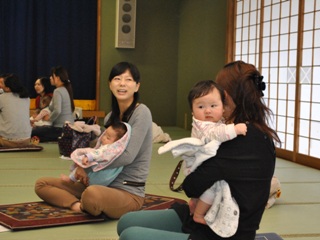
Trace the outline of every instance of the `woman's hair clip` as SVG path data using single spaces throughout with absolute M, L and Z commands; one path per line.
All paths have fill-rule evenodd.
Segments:
M 264 77 L 259 75 L 255 75 L 253 79 L 256 87 L 258 91 L 262 92 L 261 93 L 261 96 L 265 96 L 264 95 L 262 91 L 264 91 L 266 89 L 266 85 L 265 82 L 262 81 Z

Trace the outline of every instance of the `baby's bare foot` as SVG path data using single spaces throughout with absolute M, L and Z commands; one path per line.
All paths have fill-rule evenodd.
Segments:
M 205 220 L 203 215 L 197 214 L 196 213 L 193 215 L 193 219 L 195 222 L 207 225 L 206 221 Z
M 70 178 L 69 177 L 69 176 L 62 174 L 60 176 L 61 180 L 65 181 L 66 182 L 72 182 Z
M 73 204 L 72 205 L 70 209 L 76 212 L 83 212 L 81 209 L 81 203 L 79 202 L 77 202 Z

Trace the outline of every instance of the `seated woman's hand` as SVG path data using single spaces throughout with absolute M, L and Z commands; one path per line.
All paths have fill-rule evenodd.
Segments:
M 90 185 L 89 184 L 89 178 L 87 174 L 84 169 L 78 166 L 76 170 L 75 177 L 78 181 L 82 183 L 86 186 Z

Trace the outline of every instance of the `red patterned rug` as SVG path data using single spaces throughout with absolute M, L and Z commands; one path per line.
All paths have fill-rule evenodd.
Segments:
M 70 225 L 82 223 L 98 222 L 105 221 L 106 218 L 99 216 L 95 217 L 85 213 L 77 213 L 67 209 L 52 206 L 44 202 L 28 202 L 30 203 L 25 203 L 5 205 L 0 205 L 0 224 L 12 230 L 22 230 L 46 227 L 49 227 L 65 225 Z M 145 202 L 143 206 L 142 210 L 152 210 L 169 208 L 174 202 L 185 203 L 187 202 L 185 200 L 163 196 L 148 194 L 146 194 Z

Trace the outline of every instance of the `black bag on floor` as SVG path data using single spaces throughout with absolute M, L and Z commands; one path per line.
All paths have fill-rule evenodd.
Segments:
M 67 123 L 63 126 L 63 130 L 61 135 L 58 139 L 58 143 L 59 149 L 60 154 L 66 157 L 70 157 L 71 154 L 75 149 L 89 147 L 89 146 L 91 139 L 91 133 L 84 132 L 80 132 L 76 131 L 70 127 L 68 123 Z

